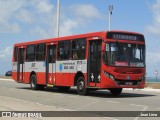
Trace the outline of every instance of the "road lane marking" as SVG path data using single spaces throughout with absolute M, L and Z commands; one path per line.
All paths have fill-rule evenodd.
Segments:
M 0 105 L 0 107 L 2 107 L 11 111 L 12 111 L 14 110 L 7 107 L 3 106 Z
M 42 104 L 37 102 L 26 101 L 27 100 L 17 99 L 17 98 L 7 97 L 7 96 L 0 96 L 0 97 L 3 97 L 3 98 L 9 99 L 9 100 L 16 100 L 21 102 L 23 101 L 23 102 L 26 102 L 26 103 L 37 104 L 38 105 L 46 106 L 46 107 L 55 108 L 57 110 L 58 108 L 59 110 L 63 110 L 64 111 L 65 110 L 65 111 L 75 111 L 76 110 L 66 109 L 67 108 L 57 107 L 57 106 L 50 106 L 50 105 L 45 105 L 45 104 Z M 102 117 L 102 118 L 106 118 L 111 120 L 119 120 L 111 117 Z M 100 101 L 92 102 L 93 105 L 95 103 Z M 83 106 L 81 108 L 86 106 Z M 93 118 L 94 119 L 95 117 Z M 88 104 L 89 105 L 89 104 Z M 14 110 L 13 110 L 14 111 Z M 101 117 L 100 117 L 101 118 Z
M 69 111 L 73 111 L 74 110 L 68 109 L 67 109 L 60 107 L 47 105 L 36 102 L 33 102 L 25 100 L 15 98 L 4 96 L 0 96 L 1 97 L 11 100 L 11 99 L 14 100 L 15 100 L 27 103 L 35 104 L 48 107 L 58 109 Z
M 145 110 L 149 107 L 147 106 L 135 104 L 129 104 L 133 106 L 143 107 L 142 111 L 147 111 Z M 137 117 L 133 120 L 137 120 L 141 117 Z
M 129 105 L 141 107 L 148 108 L 148 106 L 141 105 L 137 104 L 131 104 Z
M 103 117 L 111 120 L 119 120 L 119 119 L 108 117 Z
M 100 100 L 96 101 L 95 101 L 88 104 L 75 109 L 73 110 L 76 111 L 86 107 L 98 102 L 100 102 Z
M 104 102 L 116 103 L 116 104 L 120 102 L 110 101 L 106 101 Z

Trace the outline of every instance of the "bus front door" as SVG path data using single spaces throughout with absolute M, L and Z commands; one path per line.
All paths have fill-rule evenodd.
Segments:
M 92 40 L 94 41 L 90 41 L 89 44 L 89 52 L 88 57 L 89 55 L 88 60 L 88 77 L 89 83 L 95 83 L 92 85 L 96 86 L 96 83 L 100 83 L 100 78 L 101 80 L 100 76 L 101 68 L 101 54 L 102 44 L 102 40 Z
M 56 63 L 55 65 L 56 61 L 56 45 L 48 45 L 47 48 L 47 52 L 46 67 L 46 84 L 54 85 L 56 81 L 56 77 L 55 73 L 56 69 Z
M 18 61 L 17 65 L 18 63 L 17 68 L 17 82 L 23 82 L 24 80 L 24 69 L 25 71 L 24 67 L 25 65 L 24 64 L 24 60 L 25 48 L 19 48 L 18 51 Z

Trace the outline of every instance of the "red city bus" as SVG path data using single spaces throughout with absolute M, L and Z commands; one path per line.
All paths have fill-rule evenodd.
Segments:
M 111 31 L 105 32 L 99 32 L 77 35 L 57 38 L 42 40 L 20 43 L 14 45 L 14 49 L 12 62 L 13 68 L 12 78 L 19 83 L 30 84 L 31 88 L 35 90 L 38 89 L 42 89 L 46 86 L 55 86 L 61 90 L 68 90 L 72 86 L 77 86 L 77 90 L 79 95 L 85 95 L 89 90 L 106 89 L 110 90 L 111 94 L 116 95 L 120 94 L 123 88 L 144 88 L 145 82 L 145 40 L 143 35 L 138 33 L 129 32 L 121 31 Z

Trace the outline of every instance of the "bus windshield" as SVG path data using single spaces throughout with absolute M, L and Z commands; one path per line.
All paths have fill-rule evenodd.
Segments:
M 139 67 L 144 67 L 145 65 L 145 46 L 140 44 L 136 44 L 124 43 L 116 42 L 114 43 L 106 43 L 106 49 L 105 47 L 106 52 L 104 53 L 106 53 L 105 62 L 106 63 L 109 65 L 114 66 L 122 66 Z

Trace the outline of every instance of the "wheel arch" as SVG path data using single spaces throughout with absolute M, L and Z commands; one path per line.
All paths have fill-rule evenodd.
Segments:
M 78 78 L 82 76 L 83 78 L 84 76 L 84 74 L 80 71 L 78 71 L 75 76 L 74 79 L 74 86 L 77 86 L 77 82 Z
M 33 70 L 30 74 L 29 80 L 29 84 L 31 81 L 31 77 L 33 74 L 36 75 L 36 72 L 34 71 Z

